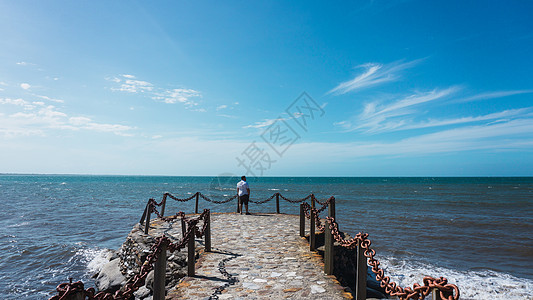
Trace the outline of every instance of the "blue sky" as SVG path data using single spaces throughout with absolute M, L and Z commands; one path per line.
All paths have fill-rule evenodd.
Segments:
M 244 174 L 261 176 L 533 176 L 533 160 L 533 36 L 532 1 L 357 1 L 329 3 L 315 1 L 265 2 L 233 1 L 224 2 L 158 1 L 0 1 L 0 173 L 140 174 L 145 175 L 199 175 Z

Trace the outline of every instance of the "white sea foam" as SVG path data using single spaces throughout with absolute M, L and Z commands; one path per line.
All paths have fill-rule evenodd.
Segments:
M 464 300 L 473 299 L 515 300 L 532 299 L 533 295 L 533 280 L 522 278 L 518 278 L 508 274 L 488 270 L 472 271 L 460 271 L 449 269 L 427 264 L 408 262 L 400 260 L 380 257 L 377 257 L 385 271 L 385 275 L 391 277 L 391 280 L 403 287 L 412 287 L 414 283 L 423 284 L 423 276 L 431 276 L 437 278 L 441 276 L 447 278 L 449 283 L 457 285 L 460 290 L 460 298 Z
M 89 275 L 95 274 L 101 271 L 102 267 L 109 261 L 109 256 L 111 255 L 112 251 L 108 249 L 92 248 L 83 248 L 85 249 L 80 249 L 76 252 L 76 256 L 80 257 L 87 265 L 87 271 Z
M 25 226 L 30 225 L 30 223 L 26 221 L 23 222 L 11 225 L 8 225 L 7 228 L 12 228 Z

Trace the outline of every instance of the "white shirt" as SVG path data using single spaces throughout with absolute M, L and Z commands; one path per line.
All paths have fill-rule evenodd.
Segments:
M 238 192 L 238 196 L 247 195 L 249 187 L 247 182 L 242 180 L 237 184 Z

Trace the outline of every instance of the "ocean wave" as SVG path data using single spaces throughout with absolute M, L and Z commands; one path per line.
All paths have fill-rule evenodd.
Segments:
M 505 300 L 516 300 L 531 299 L 533 296 L 533 280 L 523 278 L 519 278 L 508 274 L 487 270 L 476 270 L 462 271 L 440 267 L 434 265 L 415 262 L 409 262 L 388 257 L 380 258 L 379 259 L 385 271 L 385 275 L 391 277 L 391 280 L 403 287 L 411 287 L 416 283 L 422 284 L 424 276 L 431 276 L 437 278 L 441 276 L 447 278 L 449 283 L 457 285 L 460 290 L 460 298 L 464 300 L 484 299 Z
M 112 255 L 113 251 L 108 249 L 90 248 L 85 248 L 77 250 L 75 257 L 77 256 L 82 262 L 86 264 L 87 268 L 87 272 L 89 276 L 93 275 L 100 272 L 102 268 L 109 260 L 110 255 Z

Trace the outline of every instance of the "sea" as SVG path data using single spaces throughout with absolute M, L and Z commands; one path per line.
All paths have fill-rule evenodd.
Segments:
M 290 199 L 300 199 L 312 193 L 322 202 L 333 195 L 336 199 L 337 219 L 341 230 L 353 236 L 359 232 L 368 233 L 377 257 L 388 276 L 403 287 L 422 282 L 423 276 L 444 277 L 461 289 L 461 299 L 533 299 L 533 177 L 472 177 L 464 178 L 442 177 L 257 177 L 248 179 L 251 191 L 251 201 L 263 201 L 278 192 Z M 165 191 L 181 198 L 200 192 L 219 201 L 234 195 L 239 178 L 230 176 L 198 177 L 50 175 L 24 175 L 0 174 L 0 199 L 2 215 L 0 219 L 0 299 L 47 299 L 56 294 L 56 286 L 70 279 L 83 281 L 86 287 L 94 286 L 93 275 L 100 270 L 109 251 L 118 249 L 132 228 L 140 219 L 149 197 L 160 201 Z M 194 201 L 179 202 L 168 199 L 166 211 L 167 215 L 182 211 L 190 214 L 194 211 Z M 200 209 L 208 208 L 215 212 L 233 212 L 236 208 L 235 201 L 225 204 L 216 204 L 200 200 Z M 276 212 L 275 200 L 262 204 L 250 204 L 250 212 Z M 298 205 L 281 200 L 282 213 L 299 214 Z

